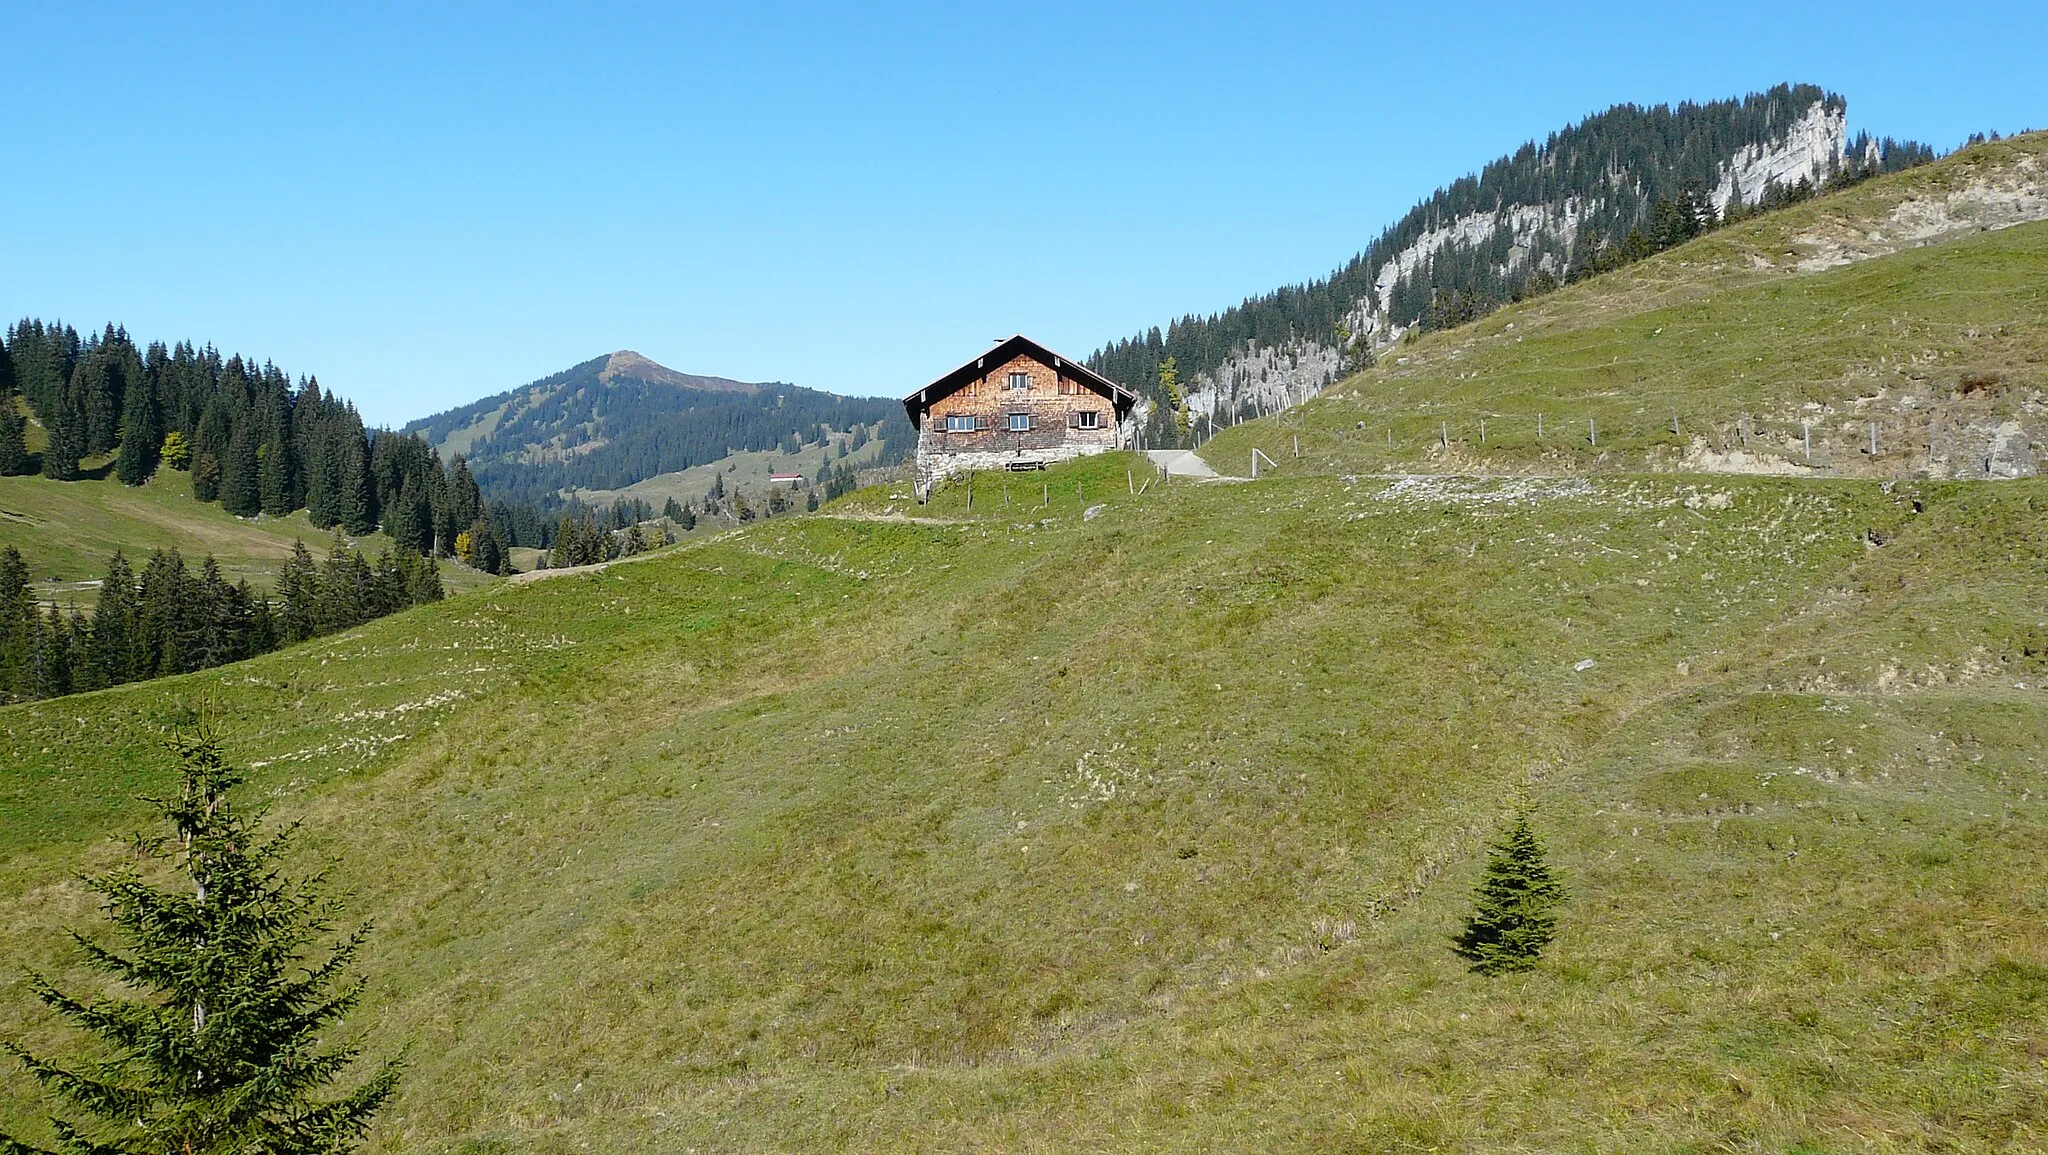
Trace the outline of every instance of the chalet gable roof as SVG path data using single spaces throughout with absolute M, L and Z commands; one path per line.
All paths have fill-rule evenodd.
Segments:
M 998 343 L 987 351 L 903 398 L 913 426 L 921 425 L 922 411 L 935 401 L 998 369 L 1019 355 L 1025 355 L 1074 379 L 1109 398 L 1119 416 L 1128 412 L 1138 399 L 1137 393 L 1094 372 L 1081 363 L 1062 356 L 1020 333 Z

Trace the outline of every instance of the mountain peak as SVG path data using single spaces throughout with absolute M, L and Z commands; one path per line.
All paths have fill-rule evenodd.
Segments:
M 757 392 L 762 385 L 723 378 L 688 374 L 670 369 L 635 351 L 620 350 L 608 355 L 597 379 L 607 386 L 617 379 L 635 380 L 657 384 L 715 392 Z

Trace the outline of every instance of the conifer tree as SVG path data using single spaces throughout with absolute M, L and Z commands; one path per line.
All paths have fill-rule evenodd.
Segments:
M 26 418 L 16 411 L 13 398 L 0 398 L 0 476 L 15 476 L 27 473 L 29 469 L 26 441 Z
M 278 583 L 280 604 L 276 628 L 279 639 L 286 644 L 297 643 L 317 634 L 320 593 L 318 571 L 310 552 L 302 540 L 295 540 L 292 557 L 282 567 Z
M 443 600 L 445 593 L 437 562 L 430 556 L 412 551 L 394 550 L 398 555 L 402 600 L 396 600 L 390 609 L 395 610 Z
M 116 464 L 116 475 L 123 483 L 133 486 L 142 485 L 156 469 L 160 450 L 165 436 L 154 390 L 146 379 L 130 383 L 125 393 L 119 453 Z
M 154 551 L 145 565 L 139 582 L 138 605 L 139 638 L 142 651 L 137 666 L 137 677 L 143 678 L 182 673 L 198 668 L 193 659 L 199 644 L 199 629 L 194 610 L 195 597 L 189 573 L 179 551 L 175 547 Z
M 32 692 L 31 675 L 39 626 L 30 589 L 28 569 L 22 556 L 14 546 L 0 548 L 0 701 L 26 697 Z
M 1491 846 L 1482 881 L 1475 891 L 1478 906 L 1461 935 L 1455 940 L 1454 951 L 1470 962 L 1473 971 L 1490 975 L 1533 968 L 1543 948 L 1555 937 L 1554 908 L 1565 899 L 1565 891 L 1548 867 L 1542 845 L 1535 836 L 1526 811 L 1519 813 L 1500 841 Z
M 451 463 L 448 486 L 451 523 L 459 530 L 471 527 L 483 513 L 484 507 L 480 489 L 463 456 L 457 454 Z
M 85 685 L 92 689 L 121 684 L 136 678 L 138 624 L 134 575 L 123 554 L 117 550 L 109 562 L 106 574 L 101 583 L 90 626 L 85 654 Z
M 183 883 L 160 887 L 145 881 L 138 863 L 90 880 L 123 944 L 79 941 L 86 961 L 120 985 L 120 994 L 83 996 L 66 993 L 38 975 L 30 987 L 43 1002 L 92 1037 L 111 1058 L 68 1064 L 7 1044 L 45 1092 L 68 1103 L 79 1121 L 52 1119 L 62 1151 L 79 1155 L 156 1155 L 175 1152 L 339 1153 L 353 1150 L 397 1085 L 400 1064 L 387 1061 L 351 1091 L 328 1100 L 316 1097 L 342 1077 L 361 1052 L 349 1045 L 323 1047 L 325 1038 L 360 1002 L 365 982 L 346 975 L 368 929 L 336 930 L 342 904 L 325 893 L 323 875 L 293 881 L 282 873 L 281 861 L 295 827 L 267 836 L 228 798 L 242 776 L 224 763 L 215 741 L 203 734 L 176 744 L 184 774 L 176 796 L 148 801 L 172 830 L 169 838 L 134 840 L 143 856 L 170 864 Z M 0 1132 L 0 1150 L 22 1155 L 38 1150 Z
M 32 692 L 39 697 L 55 697 L 69 693 L 72 688 L 73 651 L 71 630 L 56 606 L 48 607 L 46 618 L 40 623 L 33 659 Z
M 49 437 L 42 452 L 42 475 L 49 479 L 63 481 L 78 480 L 81 458 L 84 452 L 81 423 L 68 404 L 57 405 L 46 422 Z
M 377 512 L 368 469 L 367 453 L 359 436 L 349 435 L 342 439 L 336 454 L 338 483 L 334 511 L 335 523 L 351 534 L 366 534 L 375 529 Z
M 283 517 L 292 510 L 292 475 L 293 465 L 287 445 L 280 434 L 261 446 L 258 451 L 259 459 L 257 481 L 261 512 L 273 517 Z
M 350 549 L 345 539 L 337 534 L 321 572 L 320 631 L 324 633 L 349 629 L 376 615 L 375 575 L 361 554 Z
M 210 452 L 201 451 L 197 456 L 192 469 L 193 492 L 196 500 L 206 503 L 214 502 L 220 497 L 222 473 L 218 459 Z
M 74 373 L 72 390 L 81 420 L 83 453 L 102 454 L 110 451 L 117 445 L 120 419 L 124 408 L 123 379 L 119 365 L 126 342 L 109 328 L 108 336 L 93 347 Z
M 258 451 L 253 420 L 245 416 L 235 422 L 221 466 L 219 499 L 223 509 L 239 516 L 249 517 L 261 512 Z
M 458 539 L 458 554 L 465 563 L 484 572 L 496 574 L 503 572 L 504 560 L 503 547 L 489 521 L 479 516 Z
M 16 399 L 17 380 L 13 365 L 13 355 L 0 343 L 0 476 L 20 475 L 28 471 L 25 431 L 26 419 L 19 411 L 19 404 Z

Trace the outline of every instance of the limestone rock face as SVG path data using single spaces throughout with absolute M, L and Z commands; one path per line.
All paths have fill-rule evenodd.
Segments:
M 1818 185 L 1840 170 L 1848 138 L 1845 109 L 1817 103 L 1791 125 L 1780 139 L 1744 149 L 1722 164 L 1722 178 L 1713 195 L 1717 211 L 1726 208 L 1739 188 L 1744 204 L 1756 204 L 1771 182 L 1788 188 L 1805 178 Z
M 1371 294 L 1355 301 L 1344 323 L 1355 339 L 1378 351 L 1398 341 L 1406 330 L 1388 320 L 1394 291 L 1400 280 L 1450 250 L 1471 251 L 1493 246 L 1506 234 L 1506 259 L 1494 266 L 1502 275 L 1532 272 L 1530 255 L 1540 247 L 1548 253 L 1536 263 L 1561 276 L 1565 270 L 1553 254 L 1571 250 L 1589 220 L 1617 204 L 1647 209 L 1648 196 L 1638 178 L 1624 169 L 1607 174 L 1604 193 L 1596 197 L 1571 196 L 1545 202 L 1505 204 L 1492 212 L 1467 214 L 1438 224 L 1380 264 L 1373 277 Z M 1213 416 L 1225 426 L 1245 415 L 1268 412 L 1307 400 L 1345 374 L 1346 352 L 1330 337 L 1306 334 L 1283 346 L 1253 345 L 1185 384 L 1191 413 Z M 1744 203 L 1755 204 L 1771 182 L 1790 187 L 1804 177 L 1818 184 L 1840 170 L 1848 137 L 1845 107 L 1818 99 L 1766 140 L 1740 149 L 1720 162 L 1720 179 L 1712 194 L 1717 211 L 1726 207 L 1739 189 Z

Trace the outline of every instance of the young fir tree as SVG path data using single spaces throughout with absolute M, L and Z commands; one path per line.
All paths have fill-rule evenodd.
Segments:
M 1490 975 L 1533 968 L 1542 950 L 1555 936 L 1554 908 L 1564 900 L 1566 893 L 1547 865 L 1544 852 L 1530 825 L 1527 812 L 1519 813 L 1501 840 L 1491 847 L 1481 883 L 1476 889 L 1477 908 L 1453 946 L 1456 953 L 1470 962 L 1474 971 Z
M 341 904 L 323 892 L 323 876 L 290 881 L 279 865 L 294 827 L 265 836 L 227 797 L 242 777 L 223 762 L 216 742 L 204 735 L 177 744 L 184 779 L 176 797 L 149 800 L 173 830 L 169 839 L 135 840 L 143 854 L 171 863 L 183 883 L 158 888 L 133 865 L 89 881 L 126 944 L 117 948 L 79 938 L 86 961 L 121 985 L 121 995 L 76 996 L 35 975 L 30 986 L 41 1000 L 97 1040 L 108 1057 L 69 1065 L 6 1044 L 46 1092 L 69 1103 L 82 1121 L 51 1120 L 61 1152 L 109 1155 L 210 1152 L 338 1153 L 353 1149 L 396 1086 L 400 1065 L 388 1061 L 352 1091 L 331 1099 L 318 1098 L 358 1057 L 352 1046 L 323 1047 L 324 1039 L 360 1001 L 365 983 L 345 974 L 368 930 L 336 931 Z M 0 1132 L 0 1152 L 23 1155 L 40 1150 Z

